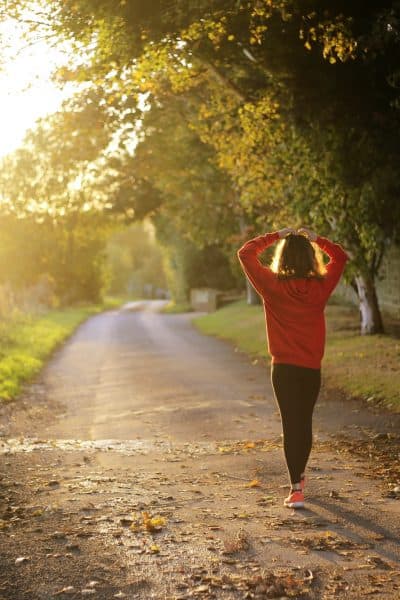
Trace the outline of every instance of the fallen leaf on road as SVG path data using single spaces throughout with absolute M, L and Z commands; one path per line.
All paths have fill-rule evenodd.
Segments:
M 245 443 L 243 447 L 246 448 L 255 448 L 256 446 L 255 442 L 248 442 L 246 443 Z
M 370 548 L 372 544 L 366 543 L 358 543 L 351 540 L 343 538 L 332 532 L 327 531 L 323 534 L 312 535 L 302 538 L 297 537 L 291 539 L 291 544 L 305 546 L 313 550 L 318 550 L 323 551 L 330 550 L 341 554 L 343 550 L 350 549 Z M 349 555 L 348 551 L 345 555 Z
M 66 534 L 64 532 L 56 531 L 50 535 L 50 538 L 55 539 L 64 539 L 66 538 Z
M 209 586 L 207 585 L 200 585 L 196 587 L 193 590 L 194 593 L 199 593 L 208 592 L 209 590 Z
M 80 548 L 79 544 L 75 543 L 68 543 L 65 547 L 67 550 L 78 551 L 80 550 Z
M 158 516 L 152 517 L 150 515 L 147 511 L 143 511 L 142 514 L 143 520 L 143 524 L 146 530 L 149 531 L 158 531 L 162 529 L 162 528 L 166 523 L 166 519 L 163 517 Z
M 30 557 L 27 557 L 24 556 L 16 558 L 15 563 L 17 565 L 24 563 L 30 560 Z
M 237 534 L 235 539 L 229 539 L 224 541 L 224 548 L 221 553 L 225 555 L 229 554 L 233 554 L 245 550 L 249 549 L 250 545 L 247 534 L 243 530 L 239 530 Z
M 386 569 L 390 569 L 392 568 L 389 563 L 388 563 L 382 559 L 378 556 L 367 556 L 366 561 L 377 568 Z
M 166 521 L 164 517 L 152 517 L 154 518 L 149 517 L 151 518 L 146 518 L 146 526 L 147 528 L 149 524 L 150 526 L 151 527 L 163 527 L 161 526 L 165 525 Z
M 259 480 L 257 479 L 253 479 L 248 483 L 243 486 L 249 488 L 260 487 L 261 484 Z
M 74 592 L 74 586 L 67 586 L 56 592 L 53 594 L 56 596 L 63 594 L 69 594 Z

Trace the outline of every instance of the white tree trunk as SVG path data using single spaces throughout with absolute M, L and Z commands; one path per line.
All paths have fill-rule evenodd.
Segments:
M 261 299 L 259 295 L 246 277 L 245 276 L 246 282 L 246 296 L 248 305 L 261 305 Z M 244 215 L 239 215 L 239 224 L 240 232 L 243 233 L 246 229 L 246 224 L 245 220 Z
M 382 319 L 378 302 L 377 297 L 374 280 L 370 277 L 360 274 L 355 276 L 355 280 L 359 302 L 361 326 L 361 335 L 368 335 L 384 332 Z
M 261 303 L 261 299 L 259 295 L 255 290 L 254 288 L 248 280 L 246 277 L 247 304 L 250 305 L 260 305 Z

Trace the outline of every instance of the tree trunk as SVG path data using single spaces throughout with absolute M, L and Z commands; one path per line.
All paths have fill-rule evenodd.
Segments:
M 245 276 L 246 284 L 246 296 L 248 305 L 261 305 L 261 299 L 259 295 L 246 277 Z M 240 232 L 243 233 L 246 229 L 246 224 L 244 216 L 240 214 L 239 219 L 239 224 Z
M 246 284 L 247 300 L 247 304 L 250 305 L 260 305 L 261 303 L 261 299 L 259 295 L 251 284 L 246 277 Z
M 374 279 L 369 276 L 361 274 L 355 276 L 355 280 L 359 302 L 361 326 L 361 335 L 368 335 L 380 333 L 384 333 L 384 329 L 376 292 Z

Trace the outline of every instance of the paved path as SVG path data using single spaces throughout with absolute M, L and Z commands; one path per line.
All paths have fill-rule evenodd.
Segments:
M 0 448 L 4 466 L 0 491 L 2 535 L 0 597 L 14 600 L 67 597 L 184 599 L 194 597 L 223 599 L 285 597 L 308 598 L 365 597 L 400 598 L 400 505 L 387 463 L 381 465 L 381 478 L 357 451 L 375 438 L 384 446 L 396 443 L 400 419 L 346 399 L 334 398 L 323 388 L 315 412 L 315 446 L 309 463 L 306 510 L 292 512 L 281 505 L 288 488 L 282 451 L 280 422 L 270 383 L 267 362 L 255 362 L 226 342 L 199 334 L 190 322 L 194 314 L 161 314 L 162 301 L 143 301 L 89 318 L 56 354 L 34 383 L 28 386 L 16 404 L 2 408 Z M 338 433 L 347 437 L 338 444 Z

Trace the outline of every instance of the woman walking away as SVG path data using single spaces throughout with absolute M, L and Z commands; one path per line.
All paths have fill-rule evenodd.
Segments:
M 304 508 L 305 468 L 312 448 L 312 416 L 321 385 L 321 362 L 324 354 L 325 338 L 325 325 L 324 308 L 339 280 L 349 257 L 340 245 L 320 236 L 304 227 L 297 230 L 286 228 L 259 236 L 246 242 L 238 251 L 237 255 L 247 277 L 262 299 L 264 308 L 268 348 L 271 358 L 271 381 L 275 398 L 280 411 L 283 433 L 283 446 L 291 487 L 289 495 L 284 501 L 284 505 L 290 508 Z M 279 239 L 271 267 L 263 266 L 258 259 L 259 254 Z M 331 258 L 325 267 L 320 249 Z

